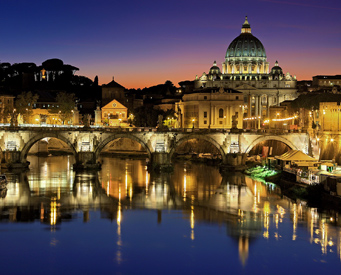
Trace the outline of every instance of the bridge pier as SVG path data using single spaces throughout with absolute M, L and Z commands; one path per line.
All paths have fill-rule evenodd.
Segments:
M 173 166 L 169 158 L 169 153 L 161 152 L 156 152 L 151 154 L 152 159 L 151 160 L 151 166 L 153 170 L 158 171 L 169 171 L 173 169 Z
M 246 167 L 246 160 L 247 154 L 245 153 L 227 153 L 225 157 L 225 159 L 221 167 L 223 170 L 227 170 L 240 171 L 245 169 Z
M 27 161 L 21 162 L 21 152 L 19 151 L 13 150 L 15 151 L 3 151 L 2 154 L 1 165 L 1 169 L 7 170 L 18 169 L 22 170 L 23 169 L 27 169 L 30 163 Z
M 94 152 L 84 151 L 86 152 L 78 152 L 76 156 L 76 162 L 73 166 L 74 171 L 89 170 L 100 170 L 101 168 L 101 164 L 98 162 L 96 162 L 96 156 Z

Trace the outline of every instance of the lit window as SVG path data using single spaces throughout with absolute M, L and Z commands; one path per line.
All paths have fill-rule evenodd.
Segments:
M 222 108 L 220 108 L 219 111 L 219 118 L 223 118 L 224 114 L 224 112 Z

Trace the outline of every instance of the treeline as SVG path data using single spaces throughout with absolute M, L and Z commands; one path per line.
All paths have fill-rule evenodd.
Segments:
M 75 75 L 75 72 L 79 70 L 77 67 L 64 63 L 61 59 L 48 59 L 38 66 L 34 63 L 24 62 L 11 64 L 7 62 L 0 62 L 0 88 L 1 92 L 16 96 L 22 92 L 39 90 L 50 91 L 62 90 L 66 92 L 73 93 L 81 100 L 101 100 L 101 90 L 98 86 L 98 77 L 96 76 L 94 80 L 92 80 L 84 76 Z

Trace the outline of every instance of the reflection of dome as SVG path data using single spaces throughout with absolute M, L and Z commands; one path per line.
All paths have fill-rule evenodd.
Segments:
M 211 75 L 221 75 L 221 72 L 219 67 L 217 66 L 216 61 L 214 61 L 213 66 L 210 68 L 209 73 Z
M 281 67 L 279 66 L 278 65 L 278 61 L 276 61 L 275 64 L 274 68 L 273 66 L 270 72 L 270 74 L 275 75 L 283 75 L 283 71 Z
M 226 52 L 226 58 L 243 57 L 247 57 L 266 58 L 266 54 L 265 49 L 262 43 L 256 37 L 251 34 L 251 28 L 246 16 L 244 23 L 242 27 L 241 34 L 231 42 Z

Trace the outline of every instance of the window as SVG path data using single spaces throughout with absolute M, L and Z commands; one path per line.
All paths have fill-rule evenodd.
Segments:
M 207 100 L 207 96 L 204 96 L 204 100 Z
M 223 124 L 223 122 L 221 121 L 219 121 L 219 124 Z
M 204 114 L 204 118 L 207 118 L 207 112 L 205 110 Z
M 204 124 L 207 124 L 207 122 L 208 121 L 204 120 Z
M 223 118 L 224 114 L 224 112 L 222 108 L 220 108 L 219 111 L 219 118 Z
M 239 96 L 236 96 L 236 100 L 239 100 Z

